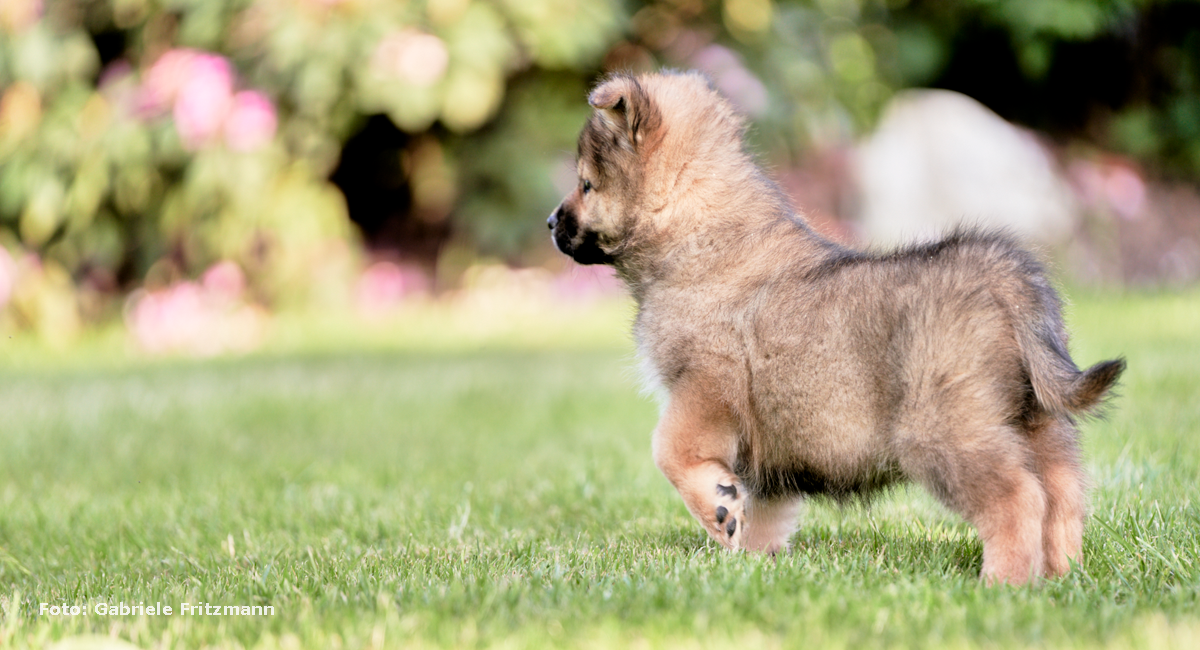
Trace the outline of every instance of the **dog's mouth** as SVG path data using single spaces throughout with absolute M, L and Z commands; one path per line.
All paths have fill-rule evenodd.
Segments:
M 600 264 L 613 264 L 614 258 L 600 247 L 598 233 L 580 228 L 578 220 L 574 213 L 565 209 L 560 205 L 551 215 L 547 221 L 548 225 L 552 232 L 552 239 L 558 250 L 574 259 L 577 263 L 585 265 Z

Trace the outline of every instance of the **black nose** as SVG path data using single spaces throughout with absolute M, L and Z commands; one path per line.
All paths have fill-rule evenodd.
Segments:
M 552 230 L 554 229 L 558 221 L 558 217 L 561 211 L 561 206 L 553 212 L 547 220 L 548 228 Z

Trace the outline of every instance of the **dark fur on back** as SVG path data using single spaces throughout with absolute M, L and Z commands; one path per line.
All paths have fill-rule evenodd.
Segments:
M 834 245 L 828 247 L 827 259 L 809 271 L 806 280 L 813 281 L 856 265 L 888 265 L 897 267 L 899 278 L 913 277 L 924 269 L 966 249 L 973 249 L 983 252 L 983 257 L 1003 259 L 1014 275 L 1022 279 L 1024 303 L 1036 317 L 1030 322 L 1021 322 L 1028 317 L 1010 313 L 1017 326 L 1020 343 L 1032 357 L 1028 359 L 1029 387 L 1036 395 L 1041 406 L 1057 413 L 1086 413 L 1097 408 L 1125 368 L 1125 359 L 1105 361 L 1081 372 L 1070 357 L 1065 327 L 1061 315 L 1062 306 L 1057 293 L 1051 285 L 1045 268 L 1037 258 L 1022 247 L 1010 233 L 959 226 L 941 239 L 913 244 L 886 252 L 858 251 Z
M 1009 281 L 988 282 L 981 276 L 973 293 L 963 294 L 966 304 L 1007 305 L 1006 316 L 1019 337 L 1033 342 L 1032 359 L 1026 356 L 1011 375 L 1006 400 L 999 405 L 1005 420 L 1014 424 L 1033 422 L 1045 412 L 1065 408 L 1064 416 L 1093 410 L 1123 371 L 1125 363 L 1122 359 L 1103 362 L 1081 373 L 1068 354 L 1060 303 L 1039 260 L 1020 246 L 1010 234 L 961 226 L 940 240 L 917 243 L 886 252 L 858 251 L 829 243 L 823 247 L 817 263 L 805 266 L 796 284 L 812 286 L 845 282 L 849 288 L 857 283 L 844 277 L 868 269 L 897 288 L 917 284 L 940 264 L 952 268 L 950 275 L 966 279 L 995 273 Z M 900 479 L 904 474 L 895 463 L 884 461 L 867 470 L 845 474 L 829 473 L 798 460 L 772 455 L 771 459 L 755 458 L 751 439 L 742 439 L 735 471 L 753 493 L 774 499 L 794 494 L 825 495 L 840 499 L 865 496 Z M 885 363 L 892 354 L 904 359 L 912 332 L 913 308 L 924 309 L 926 302 L 871 311 L 883 320 L 882 348 L 872 347 L 864 337 L 862 350 L 870 357 Z M 882 380 L 876 390 L 878 416 L 881 421 L 893 421 L 912 387 L 903 381 Z M 1039 378 L 1042 394 L 1053 396 L 1049 406 L 1041 399 L 1033 381 L 1038 368 L 1050 367 L 1059 375 Z M 854 304 L 853 293 L 844 296 L 848 304 Z M 855 318 L 863 318 L 862 310 L 854 310 Z

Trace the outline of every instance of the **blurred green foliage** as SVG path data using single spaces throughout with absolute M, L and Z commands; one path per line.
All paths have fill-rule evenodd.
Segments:
M 884 104 L 901 87 L 934 85 L 972 93 L 1008 118 L 1117 149 L 1163 170 L 1196 179 L 1200 169 L 1200 5 L 1186 0 L 140 0 L 5 0 L 0 11 L 0 243 L 14 259 L 34 252 L 43 281 L 100 295 L 195 274 L 220 259 L 232 259 L 247 270 L 255 296 L 269 305 L 308 301 L 315 276 L 353 267 L 356 233 L 340 190 L 329 179 L 342 159 L 343 147 L 374 115 L 385 114 L 401 136 L 386 154 L 408 201 L 395 207 L 392 220 L 424 220 L 460 248 L 525 261 L 545 237 L 542 217 L 570 184 L 575 135 L 586 113 L 586 88 L 607 70 L 690 66 L 704 71 L 753 118 L 752 145 L 774 165 L 791 164 L 810 150 L 845 142 L 870 127 Z M 18 321 L 38 320 L 32 307 Z
M 122 0 L 76 1 L 6 0 L 0 18 L 0 242 L 12 254 L 37 253 L 40 265 L 65 270 L 75 283 L 109 290 L 196 274 L 219 259 L 234 259 L 247 271 L 258 297 L 270 304 L 304 299 L 313 274 L 332 260 L 342 265 L 354 233 L 340 192 L 328 179 L 346 142 L 366 117 L 383 112 L 404 133 L 434 133 L 406 152 L 400 182 L 411 186 L 416 210 L 427 209 L 439 220 L 461 202 L 468 236 L 495 249 L 512 250 L 527 243 L 509 233 L 515 215 L 529 208 L 523 185 L 541 189 L 539 199 L 555 194 L 546 165 L 512 166 L 526 151 L 518 138 L 539 135 L 529 122 L 540 110 L 527 101 L 481 134 L 480 129 L 497 116 L 513 76 L 532 69 L 578 71 L 568 81 L 576 101 L 585 87 L 578 72 L 593 69 L 626 22 L 617 3 L 549 0 L 395 2 L 390 0 Z M 267 138 L 253 147 L 235 142 L 232 101 L 246 89 L 269 97 Z M 557 85 L 539 81 L 512 96 L 534 95 L 564 105 L 567 100 L 547 91 Z M 490 188 L 478 195 L 459 185 L 458 179 Z M 565 136 L 549 144 L 554 157 L 567 143 Z M 557 134 L 575 127 L 556 118 Z M 463 134 L 477 133 L 477 146 Z

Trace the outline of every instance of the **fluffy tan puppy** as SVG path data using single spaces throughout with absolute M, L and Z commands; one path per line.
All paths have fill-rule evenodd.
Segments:
M 1061 575 L 1080 557 L 1086 491 L 1074 417 L 1097 407 L 1126 365 L 1119 358 L 1080 371 L 1069 355 L 1059 301 L 1037 260 L 1004 236 L 962 229 L 941 241 L 880 254 L 849 250 L 817 235 L 744 151 L 742 118 L 696 73 L 612 76 L 589 95 L 594 111 L 579 137 L 578 184 L 548 219 L 556 246 L 581 264 L 612 264 L 639 305 L 634 333 L 651 376 L 669 395 L 652 443 L 655 462 L 708 533 L 724 547 L 774 553 L 786 548 L 804 495 L 825 494 L 840 498 L 867 493 L 902 479 L 914 480 L 975 526 L 984 543 L 982 577 L 988 582 L 1023 583 L 1035 577 Z

